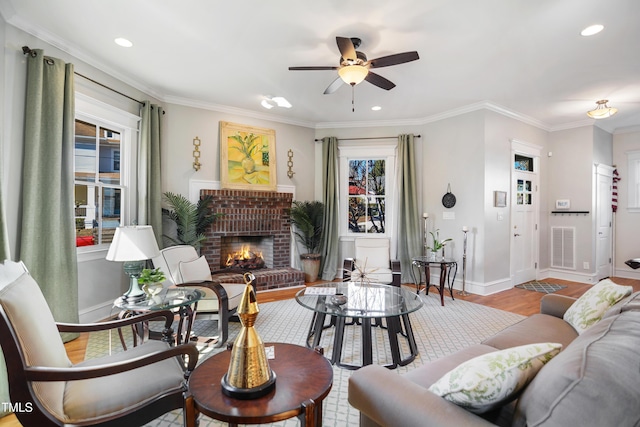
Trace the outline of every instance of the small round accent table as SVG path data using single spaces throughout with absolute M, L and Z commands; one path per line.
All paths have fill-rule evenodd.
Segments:
M 275 422 L 298 416 L 302 426 L 311 427 L 322 426 L 322 402 L 332 388 L 333 370 L 328 360 L 319 352 L 301 346 L 284 343 L 265 343 L 265 347 L 274 347 L 275 358 L 269 360 L 270 367 L 276 374 L 276 384 L 274 390 L 260 398 L 243 400 L 230 397 L 222 393 L 221 379 L 228 371 L 231 351 L 227 350 L 212 356 L 200 364 L 190 375 L 188 386 L 196 411 L 215 419 L 225 422 L 232 426 L 239 424 L 261 424 Z

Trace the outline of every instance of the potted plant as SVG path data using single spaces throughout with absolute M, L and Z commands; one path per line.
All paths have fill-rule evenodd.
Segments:
M 162 282 L 164 282 L 166 278 L 163 272 L 159 268 L 153 269 L 148 269 L 144 268 L 138 278 L 138 282 L 141 286 L 147 296 L 151 298 L 158 294 L 163 288 Z
M 297 241 L 305 248 L 306 252 L 300 255 L 303 270 L 305 274 L 305 282 L 313 282 L 317 279 L 319 271 L 321 258 L 320 247 L 322 243 L 324 214 L 324 203 L 317 201 L 293 201 L 290 215 L 292 224 L 295 228 L 294 233 Z
M 163 209 L 163 214 L 177 225 L 175 235 L 162 235 L 174 245 L 184 244 L 194 246 L 199 253 L 201 243 L 205 238 L 205 231 L 216 219 L 223 215 L 219 213 L 212 213 L 210 208 L 213 201 L 212 196 L 208 195 L 203 197 L 195 204 L 182 195 L 169 192 L 163 194 L 165 200 L 171 209 Z
M 442 249 L 442 259 L 446 258 L 445 257 L 444 250 L 445 244 L 453 239 L 449 238 L 441 240 L 439 240 L 439 229 L 435 229 L 435 235 L 433 231 L 428 233 L 431 234 L 433 240 L 432 245 L 427 248 L 432 252 L 434 259 L 436 256 L 438 251 Z

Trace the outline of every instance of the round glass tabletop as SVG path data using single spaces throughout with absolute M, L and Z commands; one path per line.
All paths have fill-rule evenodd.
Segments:
M 128 302 L 119 297 L 114 302 L 114 306 L 122 310 L 137 311 L 144 311 L 149 310 L 153 311 L 170 309 L 192 304 L 203 298 L 205 294 L 202 290 L 188 287 L 170 287 L 164 289 L 157 295 L 138 302 Z
M 295 298 L 297 302 L 306 308 L 321 313 L 338 316 L 360 318 L 371 318 L 399 316 L 418 310 L 423 304 L 419 296 L 413 292 L 402 287 L 379 284 L 362 284 L 355 282 L 328 282 L 300 289 Z

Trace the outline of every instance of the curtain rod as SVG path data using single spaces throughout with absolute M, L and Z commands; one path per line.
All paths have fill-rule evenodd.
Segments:
M 74 70 L 74 74 L 75 74 L 100 86 L 118 94 L 142 105 L 144 105 L 144 102 L 138 100 L 108 86 L 81 74 L 75 71 Z M 27 46 L 22 47 L 23 54 L 30 54 L 34 51 Z
M 349 138 L 339 138 L 338 141 L 357 140 L 363 140 L 384 139 L 395 139 L 398 137 L 396 136 L 389 136 L 387 137 L 369 137 Z M 319 142 L 323 140 L 321 139 L 314 139 L 315 142 Z M 420 135 L 414 135 L 415 138 L 419 138 L 422 136 Z

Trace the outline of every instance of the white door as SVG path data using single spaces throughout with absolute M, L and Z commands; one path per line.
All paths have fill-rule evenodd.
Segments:
M 536 279 L 537 261 L 536 251 L 537 243 L 536 223 L 537 199 L 537 176 L 531 172 L 514 171 L 513 175 L 512 202 L 512 266 L 513 284 L 519 284 Z
M 596 280 L 600 280 L 607 277 L 611 276 L 612 266 L 611 252 L 612 252 L 611 230 L 612 220 L 612 209 L 611 205 L 612 195 L 612 171 L 600 166 L 596 168 L 596 216 L 595 220 L 596 224 Z

